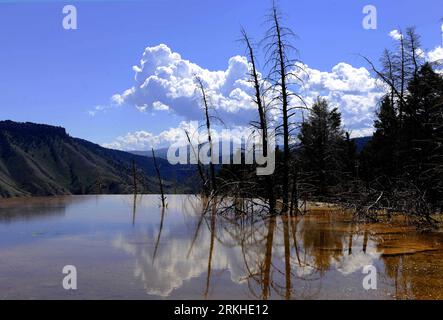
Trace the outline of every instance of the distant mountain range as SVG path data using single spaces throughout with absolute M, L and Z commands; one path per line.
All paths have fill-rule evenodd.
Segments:
M 152 156 L 150 151 L 137 151 L 127 152 L 109 149 L 100 146 L 91 142 L 69 136 L 64 128 L 41 124 L 8 121 L 0 121 L 0 197 L 29 196 L 40 196 L 64 194 L 110 194 L 133 193 L 133 163 L 135 163 L 138 192 L 149 193 L 158 193 L 159 189 Z M 172 165 L 166 160 L 167 148 L 156 150 L 161 175 L 165 185 L 166 192 L 192 193 L 196 191 L 200 183 L 195 165 Z M 359 152 L 371 137 L 354 138 Z
M 372 137 L 370 136 L 366 136 L 364 137 L 352 138 L 352 139 L 355 143 L 357 150 L 357 152 L 361 152 L 366 144 L 370 141 Z M 155 155 L 160 158 L 167 159 L 167 156 L 168 148 L 160 148 L 155 150 Z M 152 156 L 152 152 L 150 151 L 143 151 L 136 150 L 132 151 L 127 151 L 133 154 L 150 157 Z M 187 153 L 189 154 L 195 151 L 190 150 L 189 145 L 187 148 Z M 219 146 L 219 150 L 222 150 L 222 144 L 220 141 Z M 219 161 L 222 162 L 222 157 L 220 157 Z M 244 149 L 244 145 L 240 146 Z M 232 142 L 231 144 L 231 151 L 232 149 Z
M 88 141 L 72 137 L 67 134 L 64 128 L 40 124 L 28 123 L 19 123 L 11 121 L 0 121 L 0 197 L 48 195 L 64 194 L 133 193 L 133 162 L 135 163 L 137 182 L 139 192 L 158 193 L 158 185 L 152 157 L 143 156 L 121 151 L 107 149 Z M 158 161 L 162 177 L 164 179 L 167 192 L 193 192 L 192 187 L 196 183 L 192 183 L 196 167 L 183 165 L 172 165 L 166 160 L 159 157 Z
M 160 149 L 155 149 L 155 156 L 159 158 L 166 159 L 167 159 L 167 154 L 168 148 L 158 148 Z M 143 151 L 136 150 L 132 151 L 127 151 L 130 153 L 142 156 L 151 157 L 152 157 L 152 151 Z M 188 149 L 189 151 L 189 148 Z

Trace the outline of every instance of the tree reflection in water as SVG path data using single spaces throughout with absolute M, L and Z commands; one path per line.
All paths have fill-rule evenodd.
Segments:
M 414 272 L 406 270 L 405 261 L 414 257 L 384 255 L 387 233 L 377 233 L 376 226 L 354 222 L 343 212 L 336 210 L 314 210 L 301 217 L 253 215 L 254 203 L 247 200 L 232 199 L 231 211 L 227 211 L 226 206 L 204 197 L 191 197 L 175 207 L 172 203 L 169 208 L 158 211 L 160 222 L 154 234 L 146 234 L 145 243 L 153 243 L 152 247 L 132 245 L 123 239 L 118 239 L 115 245 L 136 256 L 136 274 L 143 282 L 148 294 L 166 297 L 173 296 L 179 292 L 200 291 L 200 298 L 232 297 L 225 290 L 233 286 L 240 286 L 241 290 L 232 293 L 241 298 L 268 299 L 312 299 L 337 296 L 349 290 L 364 297 L 366 293 L 362 287 L 362 270 L 365 265 L 381 262 L 382 285 L 389 289 L 391 278 L 395 283 L 395 296 L 415 296 Z M 177 224 L 178 215 L 183 215 L 185 223 Z M 169 210 L 179 210 L 180 214 L 174 213 L 168 217 Z

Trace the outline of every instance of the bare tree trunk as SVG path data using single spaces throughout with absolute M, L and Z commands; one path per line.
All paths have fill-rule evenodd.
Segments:
M 285 299 L 288 300 L 291 298 L 292 289 L 291 280 L 291 266 L 290 262 L 291 254 L 290 246 L 289 231 L 289 221 L 290 217 L 284 216 L 283 215 L 282 220 L 284 231 L 284 241 L 285 263 L 285 290 L 286 288 L 285 295 Z
M 214 202 L 212 206 L 211 214 L 210 227 L 211 236 L 209 252 L 208 261 L 208 269 L 207 273 L 206 286 L 204 294 L 205 299 L 209 298 L 208 297 L 210 284 L 210 280 L 212 268 L 212 261 L 214 248 L 214 244 L 216 228 L 216 203 Z
M 137 194 L 134 193 L 133 198 L 133 202 L 132 223 L 133 227 L 135 224 L 136 212 L 137 206 L 136 208 Z
M 300 267 L 302 266 L 300 258 L 298 245 L 297 240 L 297 227 L 298 221 L 297 221 L 293 218 L 290 220 L 291 224 L 291 228 L 294 245 L 296 255 L 298 263 Z
M 418 61 L 419 59 L 417 55 L 417 51 L 419 48 L 420 41 L 419 37 L 416 33 L 414 28 L 409 28 L 405 31 L 408 37 L 408 44 L 407 42 L 408 51 L 410 52 L 413 66 L 414 70 L 413 74 L 415 78 L 416 77 L 418 73 L 419 69 L 419 63 Z
M 393 64 L 391 54 L 388 50 L 385 50 L 384 58 L 385 64 L 385 68 L 388 73 L 388 77 L 392 83 L 394 86 L 396 82 L 395 79 L 394 67 Z M 393 106 L 396 104 L 395 103 L 394 97 L 395 99 L 395 93 L 393 89 L 391 87 L 390 93 L 390 97 L 391 105 Z
M 297 178 L 297 172 L 295 168 L 293 171 L 292 179 L 291 194 L 290 202 L 289 215 L 292 216 L 293 216 L 295 212 L 296 215 L 299 211 L 298 200 Z
M 162 207 L 161 212 L 161 218 L 160 222 L 159 231 L 155 245 L 154 250 L 152 263 L 156 262 L 155 261 L 156 256 L 158 249 L 158 248 L 160 241 L 162 231 L 164 222 L 165 209 L 166 208 Z
M 368 240 L 368 231 L 367 228 L 364 232 L 363 247 L 363 253 L 367 254 L 366 253 L 367 246 Z
M 282 100 L 283 126 L 284 151 L 283 166 L 283 182 L 282 180 L 283 192 L 282 198 L 283 200 L 283 212 L 286 212 L 288 207 L 289 180 L 289 159 L 290 155 L 289 150 L 289 130 L 288 107 L 288 99 L 286 83 L 286 72 L 283 54 L 283 48 L 281 40 L 280 29 L 278 20 L 276 14 L 275 16 L 276 29 L 278 37 L 278 48 L 280 59 L 280 74 L 281 78 Z
M 163 184 L 162 181 L 159 168 L 156 159 L 154 150 L 152 147 L 152 154 L 154 162 L 154 164 L 159 182 L 159 184 L 161 195 L 162 208 L 166 207 L 166 201 L 165 203 L 166 198 L 164 194 Z
M 281 101 L 282 107 L 283 147 L 282 181 L 282 200 L 283 204 L 282 209 L 282 214 L 287 213 L 289 208 L 288 204 L 289 200 L 289 168 L 290 158 L 289 139 L 290 131 L 289 127 L 290 123 L 289 120 L 290 116 L 288 111 L 289 107 L 288 73 L 287 66 L 288 60 L 286 56 L 286 50 L 292 46 L 283 40 L 284 35 L 282 32 L 283 29 L 280 24 L 280 18 L 275 4 L 272 9 L 271 20 L 272 18 L 272 26 L 271 31 L 274 56 L 273 58 L 275 63 L 274 71 L 278 78 L 276 82 L 275 86 L 280 88 Z M 285 34 L 291 31 L 286 28 L 285 29 Z
M 199 154 L 199 150 L 195 151 L 194 147 L 192 143 L 188 132 L 185 129 L 185 133 L 187 137 L 188 143 L 189 141 L 190 148 L 197 160 L 197 166 L 200 178 L 202 182 L 203 191 L 206 196 L 208 195 L 208 192 L 206 183 L 206 179 L 204 173 L 204 171 L 202 165 L 200 161 Z
M 210 167 L 211 182 L 212 192 L 216 192 L 217 188 L 215 172 L 214 159 L 211 131 L 209 112 L 209 106 L 205 89 L 202 80 L 198 77 L 196 77 L 197 83 L 201 91 L 204 105 L 207 133 L 208 137 L 208 141 L 210 149 L 211 156 Z
M 404 101 L 405 81 L 405 57 L 404 38 L 402 33 L 401 36 L 400 40 L 401 52 L 401 82 L 399 108 L 399 112 L 400 126 L 402 122 L 403 113 L 404 109 L 403 104 L 404 106 Z
M 351 255 L 352 253 L 352 246 L 353 236 L 352 231 L 349 236 L 348 247 L 348 255 Z
M 268 227 L 268 232 L 266 238 L 266 246 L 264 262 L 264 267 L 262 279 L 263 291 L 262 299 L 266 301 L 269 297 L 270 281 L 270 273 L 272 261 L 272 252 L 274 232 L 276 220 L 276 217 L 270 217 Z
M 255 96 L 256 100 L 254 102 L 256 103 L 259 115 L 259 127 L 262 133 L 262 139 L 263 155 L 266 159 L 269 151 L 268 148 L 268 130 L 265 105 L 262 96 L 261 88 L 257 70 L 255 61 L 255 57 L 252 45 L 245 31 L 246 30 L 242 30 L 243 37 L 247 47 L 248 53 L 248 57 L 252 67 L 251 70 L 251 75 L 255 90 Z M 273 180 L 270 175 L 266 175 L 265 180 L 267 197 L 269 202 L 270 213 L 273 214 L 275 210 L 275 201 Z M 269 152 L 275 152 L 273 150 Z

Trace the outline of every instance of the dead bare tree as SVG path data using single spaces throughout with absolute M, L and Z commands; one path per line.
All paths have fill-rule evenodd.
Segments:
M 197 76 L 195 78 L 198 88 L 200 91 L 202 96 L 203 104 L 205 115 L 207 134 L 211 157 L 211 160 L 209 164 L 210 170 L 211 182 L 211 186 L 212 192 L 216 192 L 217 190 L 216 176 L 214 162 L 214 157 L 212 140 L 211 129 L 211 125 L 209 113 L 209 103 L 207 94 L 202 79 Z
M 163 208 L 166 207 L 166 198 L 164 194 L 164 191 L 162 179 L 160 173 L 159 167 L 156 160 L 155 153 L 153 148 L 151 148 L 152 152 L 153 159 L 155 168 L 157 174 L 161 196 L 161 203 Z
M 421 66 L 423 58 L 419 50 L 420 48 L 420 37 L 413 26 L 406 29 L 406 40 L 404 44 L 408 56 L 405 59 L 411 70 L 410 73 L 411 77 L 416 77 Z
M 254 51 L 253 46 L 245 30 L 242 29 L 243 40 L 247 48 L 247 54 L 249 62 L 251 66 L 250 74 L 251 80 L 253 83 L 255 91 L 255 98 L 254 103 L 256 104 L 259 116 L 259 120 L 258 127 L 260 129 L 262 141 L 261 140 L 263 151 L 263 156 L 267 158 L 269 152 L 275 152 L 275 150 L 268 150 L 268 127 L 267 122 L 266 107 L 262 88 L 262 84 L 259 77 L 257 69 Z M 273 179 L 270 175 L 266 175 L 265 180 L 267 197 L 268 197 L 270 213 L 273 214 L 275 209 L 275 203 L 274 186 Z
M 301 82 L 301 78 L 294 72 L 301 69 L 298 60 L 291 57 L 291 53 L 297 52 L 296 48 L 291 44 L 291 40 L 295 38 L 294 32 L 289 28 L 282 26 L 282 17 L 274 3 L 271 9 L 271 12 L 268 18 L 269 28 L 264 39 L 267 59 L 266 64 L 270 66 L 269 78 L 273 86 L 273 90 L 277 93 L 272 102 L 278 103 L 281 114 L 282 124 L 277 128 L 282 128 L 283 132 L 283 149 L 282 172 L 281 176 L 282 182 L 282 213 L 287 213 L 289 208 L 289 185 L 291 154 L 290 149 L 291 119 L 295 113 L 294 111 L 295 107 L 290 105 L 290 101 L 291 97 L 295 97 L 305 106 L 303 99 L 295 92 L 290 90 L 290 85 L 297 81 Z M 297 199 L 297 191 L 295 190 L 295 199 Z M 296 175 L 291 178 L 296 180 Z
M 198 151 L 199 146 L 197 144 L 197 150 L 195 150 L 194 145 L 191 140 L 191 139 L 187 130 L 185 130 L 185 132 L 189 145 L 190 150 L 194 155 L 194 156 L 197 161 L 197 166 L 199 175 L 201 180 L 203 191 L 203 192 L 206 196 L 208 195 L 208 191 L 207 180 L 204 173 L 204 169 L 199 157 L 199 149 Z
M 164 222 L 165 211 L 165 207 L 162 207 L 161 210 L 161 217 L 160 221 L 159 230 L 156 242 L 154 248 L 152 263 L 154 264 L 160 241 L 161 236 L 163 228 Z
M 400 121 L 402 121 L 407 98 L 407 88 L 408 84 L 417 74 L 423 63 L 423 57 L 419 55 L 420 42 L 420 38 L 413 27 L 406 28 L 406 36 L 402 31 L 398 31 L 398 38 L 395 40 L 398 41 L 396 52 L 392 53 L 386 49 L 381 59 L 382 69 L 378 69 L 370 59 L 363 57 L 370 66 L 372 70 L 377 76 L 381 80 L 388 86 L 391 93 L 391 97 L 392 103 L 397 104 L 397 110 Z
M 400 31 L 400 53 L 401 51 L 400 58 L 400 77 L 401 81 L 399 102 L 399 118 L 401 119 L 403 114 L 404 104 L 404 100 L 405 84 L 406 80 L 405 73 L 405 51 L 404 38 L 402 33 Z

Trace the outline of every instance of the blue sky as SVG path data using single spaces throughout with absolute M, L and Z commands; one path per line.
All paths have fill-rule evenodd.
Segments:
M 57 1 L 0 1 L 0 119 L 8 119 L 52 124 L 66 127 L 70 134 L 99 143 L 108 143 L 129 133 L 142 131 L 157 134 L 178 124 L 186 118 L 172 108 L 168 111 L 149 111 L 141 112 L 127 101 L 119 106 L 109 107 L 113 94 L 120 94 L 135 84 L 132 65 L 139 65 L 144 49 L 163 43 L 182 58 L 210 71 L 227 70 L 230 57 L 244 54 L 244 49 L 238 41 L 240 26 L 245 27 L 254 39 L 260 39 L 265 32 L 264 17 L 272 1 L 242 0 L 205 1 L 201 0 L 109 1 L 72 1 L 68 3 Z M 392 47 L 394 41 L 387 34 L 394 29 L 415 25 L 422 38 L 422 49 L 429 51 L 442 44 L 441 19 L 443 15 L 443 4 L 442 0 L 404 1 L 323 1 L 279 0 L 279 7 L 286 14 L 285 23 L 297 33 L 299 38 L 296 42 L 302 61 L 314 70 L 329 72 L 339 63 L 344 62 L 356 68 L 367 67 L 358 54 L 363 54 L 377 61 L 385 47 Z M 375 31 L 362 29 L 362 7 L 372 3 L 378 10 L 378 27 Z M 64 30 L 62 26 L 64 4 L 73 4 L 78 8 L 78 30 Z M 89 113 L 97 106 L 105 106 L 106 110 L 97 113 L 93 116 Z

